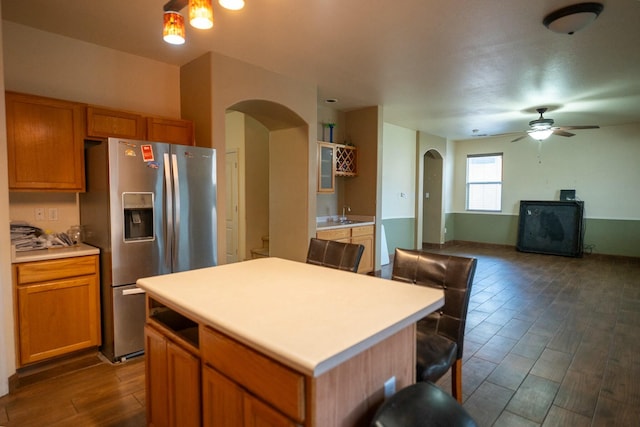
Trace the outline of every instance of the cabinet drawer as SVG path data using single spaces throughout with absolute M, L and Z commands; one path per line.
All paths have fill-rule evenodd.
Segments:
M 339 229 L 333 229 L 327 230 L 317 231 L 317 238 L 327 240 L 335 240 L 347 238 L 348 239 L 351 235 L 351 228 L 341 228 Z
M 33 283 L 87 275 L 92 275 L 97 273 L 97 256 L 84 256 L 42 261 L 30 262 L 20 264 L 16 264 L 16 281 L 18 285 L 23 285 Z
M 373 225 L 369 225 L 367 226 L 353 227 L 352 229 L 351 236 L 353 237 L 358 236 L 369 235 L 373 235 L 374 231 L 374 227 Z
M 201 356 L 203 361 L 224 374 L 228 377 L 298 422 L 303 422 L 305 413 L 305 397 L 304 376 L 257 352 L 236 341 L 209 328 L 201 328 Z

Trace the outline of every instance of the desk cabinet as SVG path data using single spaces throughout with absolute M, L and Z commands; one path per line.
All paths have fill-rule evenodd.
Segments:
M 26 191 L 66 191 L 79 192 L 85 190 L 83 141 L 85 123 L 84 116 L 84 104 L 31 95 L 5 92 L 6 112 L 8 165 L 9 189 Z
M 356 226 L 349 228 L 340 228 L 316 231 L 316 237 L 320 239 L 360 244 L 364 245 L 364 251 L 358 269 L 358 273 L 368 273 L 374 270 L 374 225 L 368 225 L 366 226 Z
M 13 264 L 14 284 L 16 302 L 18 362 L 19 367 L 82 349 L 100 345 L 101 341 L 100 331 L 98 255 Z

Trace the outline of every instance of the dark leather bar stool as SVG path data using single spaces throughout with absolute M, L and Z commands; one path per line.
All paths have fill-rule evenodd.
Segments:
M 371 423 L 371 427 L 477 427 L 476 422 L 455 399 L 431 382 L 420 382 L 404 388 L 400 390 L 384 402 L 378 409 Z
M 470 258 L 431 253 L 421 251 L 397 248 L 393 262 L 392 279 L 424 286 L 428 286 L 444 290 L 444 307 L 417 322 L 416 365 L 416 380 L 436 382 L 451 368 L 452 375 L 452 395 L 462 404 L 462 361 L 465 326 L 470 293 L 477 262 L 476 258 Z
M 364 249 L 364 245 L 358 244 L 311 238 L 308 251 L 306 262 L 311 264 L 353 272 L 357 272 L 358 268 Z

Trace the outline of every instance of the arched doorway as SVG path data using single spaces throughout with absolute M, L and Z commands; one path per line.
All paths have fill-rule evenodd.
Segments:
M 263 254 L 296 260 L 306 252 L 307 236 L 299 236 L 290 230 L 306 230 L 308 159 L 308 125 L 295 112 L 280 104 L 262 100 L 248 100 L 234 104 L 227 109 L 225 122 L 226 168 L 234 168 L 234 159 L 237 170 L 226 170 L 226 191 L 237 191 L 236 195 L 227 193 L 227 199 L 226 217 L 227 262 L 243 261 L 252 257 L 251 250 L 265 247 Z M 237 255 L 234 259 L 232 252 L 235 244 Z M 235 190 L 233 181 L 236 177 Z
M 443 214 L 443 159 L 441 155 L 437 150 L 431 149 L 426 152 L 423 157 L 423 173 L 422 186 L 423 190 L 422 199 L 422 243 L 421 247 L 427 247 L 444 243 Z

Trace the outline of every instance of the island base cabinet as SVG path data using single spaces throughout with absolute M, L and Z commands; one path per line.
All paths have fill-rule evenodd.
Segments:
M 157 427 L 185 427 L 201 425 L 200 382 L 200 358 L 168 339 L 153 327 L 145 325 L 145 336 L 147 401 L 147 425 Z

